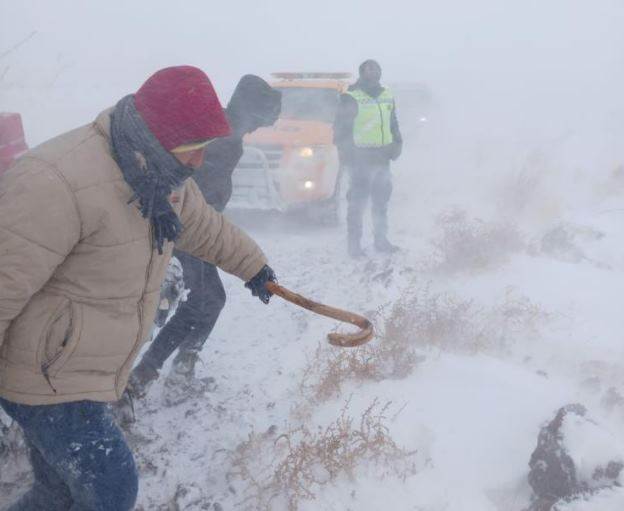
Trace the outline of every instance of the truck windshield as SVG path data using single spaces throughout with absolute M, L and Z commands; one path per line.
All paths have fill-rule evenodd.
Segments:
M 278 88 L 282 94 L 282 103 L 281 118 L 314 121 L 319 121 L 329 123 L 333 123 L 339 99 L 339 93 L 336 89 L 322 88 L 288 87 Z

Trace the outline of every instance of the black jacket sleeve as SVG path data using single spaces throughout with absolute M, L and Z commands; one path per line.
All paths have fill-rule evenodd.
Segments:
M 338 150 L 341 164 L 348 165 L 352 162 L 354 149 L 353 129 L 355 117 L 357 116 L 358 106 L 354 98 L 348 94 L 341 94 L 334 123 L 334 142 Z
M 393 137 L 393 142 L 390 148 L 390 152 L 389 156 L 391 160 L 396 160 L 400 155 L 402 151 L 403 141 L 402 135 L 400 131 L 399 125 L 396 113 L 396 104 L 395 104 L 392 111 L 391 122 L 391 130 Z

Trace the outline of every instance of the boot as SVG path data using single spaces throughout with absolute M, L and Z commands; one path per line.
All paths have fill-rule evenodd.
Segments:
M 111 410 L 118 424 L 122 429 L 126 429 L 136 421 L 134 409 L 134 399 L 143 399 L 147 394 L 152 384 L 158 378 L 159 372 L 149 365 L 141 362 L 137 367 L 134 368 L 130 375 L 127 386 L 120 400 L 111 404 Z
M 199 355 L 198 351 L 185 349 L 187 350 L 180 349 L 173 361 L 170 375 L 174 373 L 179 376 L 188 380 L 195 378 L 195 365 L 199 359 Z
M 199 359 L 199 355 L 198 351 L 192 350 L 180 350 L 174 360 L 170 371 L 165 380 L 164 391 L 164 401 L 169 406 L 173 406 L 181 403 L 190 398 L 201 396 L 212 388 L 210 383 L 214 382 L 214 378 L 207 378 L 199 379 L 195 377 L 195 365 Z
M 127 431 L 129 430 L 130 426 L 136 422 L 133 397 L 129 388 L 126 388 L 120 400 L 110 404 L 110 409 L 115 420 L 118 426 Z
M 348 245 L 348 252 L 351 258 L 358 259 L 363 257 L 366 255 L 364 250 L 362 248 L 359 239 L 349 238 Z
M 399 251 L 399 247 L 389 242 L 389 241 L 384 235 L 383 237 L 379 237 L 375 239 L 375 248 L 378 252 L 387 253 L 395 253 Z
M 158 371 L 148 364 L 143 363 L 139 363 L 139 365 L 134 368 L 130 376 L 128 383 L 128 388 L 133 397 L 140 399 L 143 399 L 147 394 L 152 384 L 157 379 L 159 374 Z

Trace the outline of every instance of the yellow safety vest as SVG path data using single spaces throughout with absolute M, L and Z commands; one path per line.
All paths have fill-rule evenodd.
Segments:
M 353 97 L 358 104 L 358 113 L 354 121 L 353 135 L 355 147 L 372 148 L 382 147 L 393 143 L 393 138 L 391 127 L 391 118 L 394 107 L 394 99 L 393 95 L 389 89 L 384 88 L 383 92 L 375 99 L 359 89 L 346 92 Z

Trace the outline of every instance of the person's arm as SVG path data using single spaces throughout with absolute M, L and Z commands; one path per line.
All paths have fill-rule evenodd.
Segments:
M 341 164 L 345 165 L 349 165 L 352 160 L 354 148 L 355 148 L 353 134 L 354 121 L 358 111 L 358 105 L 354 98 L 348 94 L 342 94 L 338 105 L 334 125 L 334 143 L 337 147 L 339 153 Z
M 226 219 L 212 207 L 207 204 L 194 181 L 189 179 L 185 186 L 184 199 L 180 215 L 180 219 L 184 227 L 182 232 L 176 243 L 176 248 L 215 265 L 223 270 L 236 276 L 247 282 L 257 275 L 267 263 L 267 259 L 256 243 L 245 233 Z
M 63 178 L 53 166 L 34 158 L 24 157 L 0 178 L 0 346 L 12 320 L 19 315 L 34 294 L 40 290 L 66 258 L 80 238 L 81 224 L 74 195 Z
M 396 103 L 393 106 L 390 124 L 391 131 L 393 136 L 393 142 L 391 146 L 390 155 L 390 159 L 395 160 L 399 157 L 402 151 L 403 141 L 402 135 L 400 131 L 399 125 L 396 112 Z

